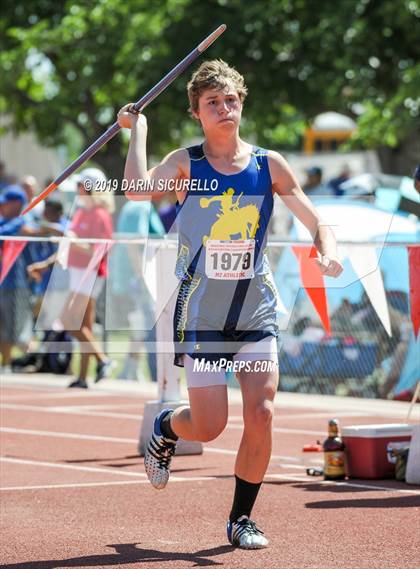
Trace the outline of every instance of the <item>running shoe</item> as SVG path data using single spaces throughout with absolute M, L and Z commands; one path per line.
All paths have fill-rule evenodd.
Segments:
M 259 549 L 267 547 L 268 543 L 269 543 L 263 532 L 258 528 L 255 522 L 251 520 L 245 515 L 244 515 L 234 522 L 228 522 L 227 527 L 227 536 L 229 541 L 233 546 L 245 549 Z
M 145 470 L 149 480 L 156 489 L 161 489 L 165 488 L 169 478 L 171 460 L 176 448 L 176 441 L 164 437 L 161 432 L 161 421 L 166 414 L 172 411 L 171 409 L 163 409 L 156 417 L 154 423 L 153 433 L 146 450 L 144 458 Z
M 85 379 L 81 378 L 78 378 L 68 385 L 68 388 L 78 388 L 87 389 L 88 387 L 88 385 Z
M 98 362 L 96 370 L 95 384 L 105 378 L 108 378 L 113 370 L 116 366 L 117 365 L 115 361 L 110 359 L 103 362 Z

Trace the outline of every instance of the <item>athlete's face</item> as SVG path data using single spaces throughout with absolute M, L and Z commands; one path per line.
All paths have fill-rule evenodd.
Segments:
M 225 89 L 210 89 L 203 92 L 199 99 L 199 106 L 198 111 L 194 113 L 195 118 L 199 119 L 204 130 L 234 130 L 238 128 L 240 122 L 242 110 L 242 104 L 238 94 L 233 86 L 228 85 Z

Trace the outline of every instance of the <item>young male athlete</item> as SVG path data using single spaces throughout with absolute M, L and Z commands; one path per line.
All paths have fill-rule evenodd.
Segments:
M 147 122 L 144 116 L 133 113 L 130 103 L 119 111 L 118 120 L 121 127 L 131 128 L 131 139 L 125 167 L 125 177 L 128 182 L 147 181 L 155 189 L 153 197 L 165 196 L 155 188 L 169 180 L 177 182 L 179 251 L 176 269 L 180 284 L 174 317 L 175 365 L 185 367 L 189 396 L 189 406 L 163 410 L 155 419 L 153 434 L 145 454 L 145 469 L 154 488 L 163 489 L 168 481 L 170 464 L 178 437 L 205 442 L 217 438 L 227 423 L 228 407 L 224 364 L 239 369 L 237 376 L 242 391 L 244 429 L 235 464 L 235 493 L 227 527 L 228 539 L 232 545 L 248 549 L 267 547 L 268 540 L 250 517 L 251 512 L 270 459 L 272 444 L 273 401 L 278 387 L 277 350 L 276 293 L 265 253 L 268 223 L 272 212 L 274 194 L 280 195 L 291 210 L 309 229 L 319 252 L 319 263 L 323 274 L 336 277 L 341 273 L 342 267 L 336 256 L 336 246 L 333 234 L 320 218 L 310 201 L 304 194 L 286 162 L 279 153 L 253 146 L 240 138 L 239 129 L 243 105 L 247 92 L 243 77 L 234 69 L 221 60 L 203 62 L 187 86 L 192 116 L 200 122 L 204 135 L 204 144 L 173 151 L 148 173 L 146 155 Z M 145 193 L 140 191 L 127 194 L 130 199 L 144 199 Z

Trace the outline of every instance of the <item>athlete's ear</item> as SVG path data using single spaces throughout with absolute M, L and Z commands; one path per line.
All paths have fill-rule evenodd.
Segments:
M 202 128 L 202 124 L 200 118 L 199 112 L 197 111 L 191 111 L 191 115 L 198 123 L 201 128 Z

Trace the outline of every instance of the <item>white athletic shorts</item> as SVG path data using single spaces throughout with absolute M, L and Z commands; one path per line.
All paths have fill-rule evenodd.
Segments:
M 216 385 L 227 385 L 226 371 L 238 372 L 242 370 L 251 372 L 277 370 L 278 368 L 278 361 L 277 342 L 275 336 L 269 336 L 259 341 L 246 344 L 233 356 L 233 362 L 226 362 L 226 366 L 232 365 L 230 370 L 229 367 L 224 368 L 223 361 L 212 363 L 196 357 L 194 358 L 188 355 L 184 355 L 184 366 L 188 388 L 205 387 Z
M 99 296 L 105 284 L 105 278 L 103 277 L 97 276 L 97 272 L 93 271 L 86 275 L 86 269 L 75 267 L 69 267 L 70 292 L 81 294 L 91 297 L 96 300 Z

